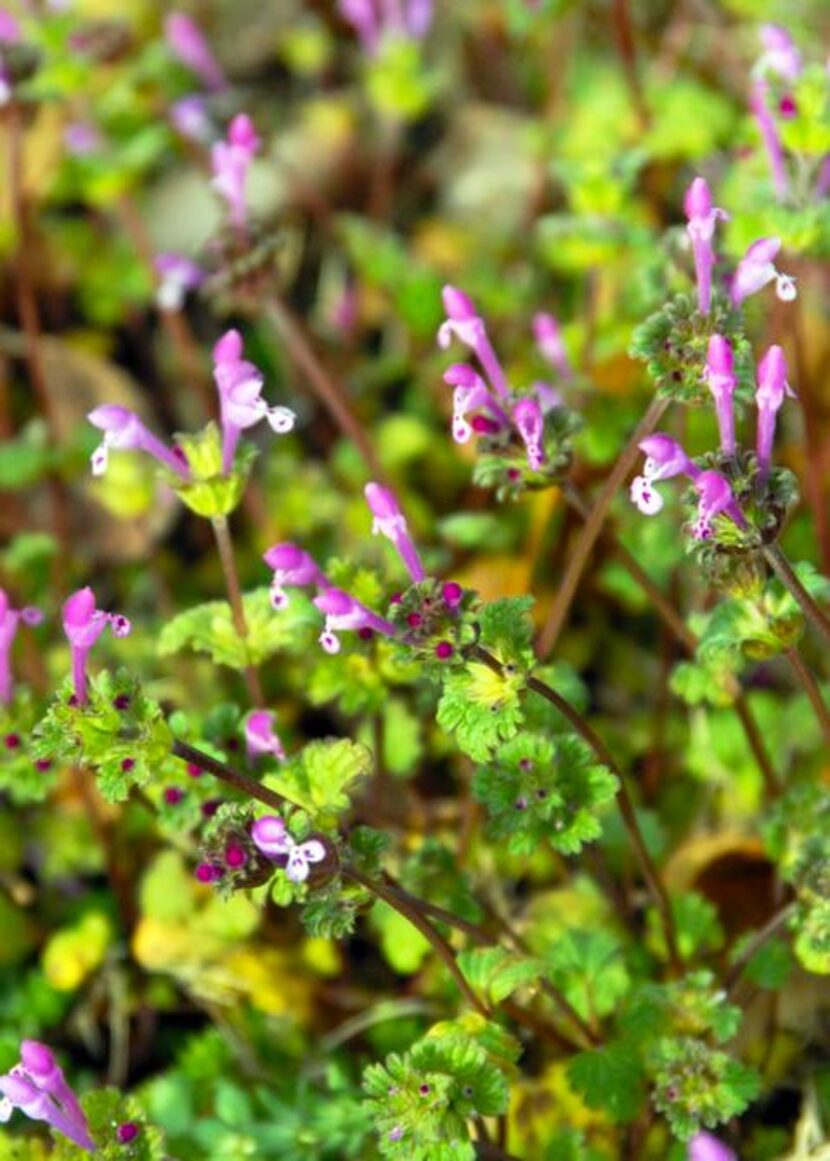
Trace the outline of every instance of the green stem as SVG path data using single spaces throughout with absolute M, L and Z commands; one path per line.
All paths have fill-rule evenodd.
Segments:
M 796 902 L 790 902 L 772 917 L 767 924 L 756 932 L 733 965 L 724 982 L 724 986 L 728 996 L 732 994 L 745 969 L 756 953 L 786 925 L 796 912 L 797 906 Z
M 769 545 L 763 550 L 767 561 L 779 579 L 795 599 L 807 619 L 826 641 L 830 645 L 830 618 L 821 608 L 810 595 L 798 577 L 785 555 L 777 545 Z
M 639 443 L 654 430 L 668 406 L 668 400 L 655 397 L 609 473 L 580 533 L 559 586 L 549 617 L 539 637 L 538 650 L 540 657 L 545 658 L 552 652 L 563 628 L 589 558 L 603 527 L 611 504 L 625 478 L 640 454 Z
M 794 646 L 786 650 L 785 654 L 790 665 L 799 682 L 803 688 L 813 709 L 822 731 L 826 745 L 830 748 L 830 712 L 824 701 L 818 684 L 814 676 Z
M 661 918 L 671 964 L 674 971 L 680 972 L 682 965 L 677 945 L 674 920 L 668 894 L 644 841 L 623 773 L 603 741 L 586 720 L 568 701 L 546 683 L 531 675 L 527 679 L 527 686 L 552 704 L 566 719 L 591 748 L 601 763 L 607 766 L 617 777 L 619 787 L 617 799 L 623 823 L 630 838 L 645 880 Z M 498 673 L 504 672 L 501 663 L 482 646 L 474 646 L 471 655 Z
M 249 634 L 242 595 L 227 517 L 223 516 L 216 516 L 211 519 L 226 585 L 233 623 L 237 634 L 241 641 L 246 645 Z M 248 663 L 243 670 L 250 697 L 255 707 L 262 707 L 265 702 L 258 671 L 254 665 Z

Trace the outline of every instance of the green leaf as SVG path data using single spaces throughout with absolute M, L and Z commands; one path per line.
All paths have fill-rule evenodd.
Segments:
M 307 640 L 309 627 L 317 624 L 318 619 L 309 599 L 302 594 L 293 593 L 287 606 L 278 611 L 272 607 L 268 588 L 260 588 L 243 596 L 243 604 L 249 632 L 245 639 L 239 636 L 234 625 L 230 605 L 224 601 L 215 601 L 200 605 L 177 615 L 164 626 L 159 637 L 158 650 L 162 657 L 188 649 L 207 654 L 217 663 L 239 670 L 259 664 L 283 650 L 295 648 L 298 640 Z
M 474 990 L 489 1003 L 497 1005 L 519 988 L 535 983 L 544 972 L 544 962 L 540 959 L 499 948 L 475 948 L 458 954 L 457 961 Z
M 613 1121 L 625 1123 L 635 1119 L 642 1107 L 645 1096 L 645 1073 L 638 1054 L 623 1042 L 616 1042 L 604 1048 L 579 1054 L 569 1063 L 567 1071 L 569 1083 L 583 1098 L 589 1107 L 606 1112 Z
M 546 958 L 547 970 L 552 983 L 563 993 L 584 1019 L 592 1020 L 612 1013 L 628 990 L 631 982 L 623 957 L 621 945 L 613 936 L 601 930 L 592 931 L 570 930 L 560 936 Z
M 359 781 L 371 773 L 373 766 L 373 757 L 367 747 L 347 739 L 330 739 L 308 743 L 299 754 L 266 776 L 266 784 L 306 810 L 315 826 L 324 826 L 350 807 L 351 798 Z

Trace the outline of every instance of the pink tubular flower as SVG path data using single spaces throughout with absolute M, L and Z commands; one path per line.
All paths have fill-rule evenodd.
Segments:
M 288 597 L 284 590 L 285 585 L 300 587 L 310 585 L 327 588 L 326 578 L 312 557 L 293 543 L 286 542 L 271 547 L 264 555 L 263 559 L 274 572 L 270 591 L 271 605 L 278 610 L 288 605 Z
M 707 362 L 704 376 L 715 400 L 716 410 L 720 434 L 721 449 L 725 455 L 733 455 L 736 449 L 735 426 L 733 403 L 733 395 L 736 384 L 732 349 L 727 339 L 720 335 L 716 334 L 710 337 L 707 353 Z
M 326 852 L 324 844 L 315 838 L 298 844 L 288 831 L 283 820 L 278 816 L 263 816 L 252 823 L 251 834 L 253 842 L 266 857 L 277 859 L 286 858 L 285 872 L 288 878 L 295 883 L 305 882 L 310 872 L 310 864 L 319 863 L 325 858 Z
M 295 414 L 286 407 L 269 407 L 261 397 L 264 380 L 263 375 L 255 365 L 242 359 L 242 338 L 236 330 L 229 330 L 216 344 L 213 351 L 214 375 L 220 397 L 220 416 L 223 440 L 222 463 L 224 473 L 230 473 L 233 469 L 236 447 L 242 431 L 253 426 L 265 418 L 273 430 L 279 434 L 289 432 L 294 426 Z
M 632 482 L 630 490 L 630 498 L 643 514 L 653 515 L 662 510 L 665 501 L 653 486 L 655 482 L 684 474 L 694 480 L 700 475 L 700 471 L 687 455 L 679 443 L 663 433 L 655 433 L 640 442 L 639 447 L 646 455 L 642 475 L 637 476 Z
M 95 595 L 90 587 L 84 587 L 68 598 L 63 607 L 63 627 L 71 648 L 73 681 L 76 700 L 81 706 L 87 703 L 87 680 L 86 667 L 89 651 L 109 624 L 115 637 L 125 637 L 131 632 L 130 621 L 122 615 L 106 613 L 97 609 Z
M 319 640 L 325 651 L 332 654 L 339 652 L 341 645 L 336 633 L 344 631 L 371 630 L 389 636 L 395 636 L 395 627 L 391 623 L 365 607 L 362 603 L 341 589 L 330 587 L 320 592 L 313 602 L 318 609 L 325 614 L 325 626 Z
M 374 518 L 372 530 L 374 534 L 382 534 L 392 542 L 401 558 L 413 582 L 418 583 L 424 580 L 426 575 L 417 550 L 411 536 L 404 516 L 392 491 L 372 481 L 365 488 L 366 499 Z
M 183 456 L 168 448 L 148 430 L 141 419 L 132 411 L 119 405 L 107 404 L 95 409 L 86 416 L 89 422 L 104 433 L 103 440 L 93 453 L 91 460 L 93 475 L 102 475 L 107 468 L 109 450 L 140 450 L 146 452 L 163 465 L 185 479 L 189 478 L 189 469 Z
M 755 75 L 762 77 L 772 74 L 789 83 L 796 81 L 802 73 L 802 56 L 788 32 L 779 25 L 768 23 L 761 26 L 759 34 L 763 51 L 753 70 Z
M 164 253 L 157 256 L 154 261 L 154 266 L 160 281 L 156 293 L 156 304 L 161 310 L 177 311 L 181 310 L 188 292 L 201 284 L 205 277 L 205 273 L 195 262 L 183 255 L 172 253 Z
M 687 1161 L 737 1161 L 736 1154 L 713 1135 L 704 1131 L 699 1131 L 690 1139 L 688 1146 Z
M 756 445 L 759 473 L 762 480 L 766 478 L 770 470 L 777 415 L 786 397 L 796 398 L 787 378 L 787 366 L 782 348 L 777 345 L 772 345 L 758 364 L 757 387 L 755 397 L 758 413 L 757 422 Z
M 249 714 L 245 723 L 245 729 L 246 751 L 249 762 L 254 762 L 259 758 L 265 756 L 272 756 L 281 761 L 285 758 L 285 751 L 281 741 L 274 729 L 275 713 L 265 710 L 258 710 Z
M 381 26 L 372 0 L 339 0 L 338 6 L 340 14 L 352 27 L 357 35 L 363 49 L 367 55 L 375 55 L 379 46 Z
M 22 34 L 19 22 L 13 14 L 6 9 L 0 7 L 0 44 L 4 44 L 9 45 L 18 43 L 22 39 Z
M 731 291 L 733 305 L 737 307 L 749 296 L 759 291 L 771 282 L 775 280 L 777 297 L 783 301 L 792 301 L 797 295 L 795 281 L 792 277 L 778 271 L 773 261 L 782 247 L 781 239 L 774 237 L 760 239 L 751 245 L 739 263 L 734 276 Z
M 339 13 L 354 29 L 366 54 L 372 56 L 377 54 L 382 39 L 388 37 L 407 37 L 421 40 L 426 34 L 433 18 L 433 0 L 339 0 Z
M 775 121 L 769 107 L 769 86 L 765 80 L 759 79 L 754 82 L 751 93 L 749 103 L 768 156 L 775 193 L 779 200 L 785 199 L 789 189 L 789 184 L 782 141 Z
M 713 521 L 721 514 L 727 515 L 740 527 L 746 527 L 746 522 L 734 498 L 731 487 L 727 479 L 716 471 L 704 471 L 698 473 L 692 482 L 698 493 L 698 508 L 697 519 L 691 532 L 695 539 L 708 539 L 711 535 Z
M 246 114 L 238 114 L 230 124 L 226 141 L 216 142 L 211 149 L 212 186 L 225 200 L 228 206 L 231 224 L 238 229 L 244 228 L 247 219 L 246 188 L 248 175 L 252 162 L 260 147 L 261 143 L 250 119 Z
M 532 471 L 539 471 L 544 463 L 544 452 L 542 446 L 542 442 L 544 431 L 544 421 L 542 411 L 536 400 L 527 396 L 520 399 L 513 407 L 513 418 L 517 429 L 525 445 L 527 452 L 528 465 Z
M 165 36 L 168 44 L 174 53 L 185 66 L 198 76 L 208 89 L 215 91 L 223 91 L 227 86 L 226 79 L 204 36 L 194 22 L 186 15 L 173 11 L 165 19 Z
M 0 1077 L 0 1121 L 8 1121 L 14 1109 L 18 1109 L 31 1119 L 45 1122 L 80 1148 L 93 1153 L 97 1147 L 90 1136 L 86 1118 L 76 1097 L 67 1083 L 50 1049 L 37 1041 L 25 1040 L 21 1044 L 21 1060 L 10 1072 Z
M 10 705 L 13 692 L 13 681 L 11 667 L 11 652 L 14 640 L 21 623 L 31 626 L 39 625 L 44 618 L 41 610 L 33 606 L 28 606 L 18 610 L 11 607 L 8 596 L 4 589 L 0 588 L 0 705 Z
M 452 431 L 455 442 L 462 443 L 467 442 L 473 433 L 473 428 L 467 420 L 467 416 L 476 412 L 488 411 L 495 425 L 494 432 L 510 426 L 510 420 L 503 408 L 497 403 L 484 381 L 469 364 L 452 364 L 443 375 L 444 381 L 449 385 L 454 387 L 453 402 L 453 418 Z
M 707 182 L 701 177 L 696 177 L 686 192 L 684 200 L 684 208 L 688 220 L 687 231 L 692 247 L 696 270 L 698 293 L 698 307 L 701 313 L 708 314 L 711 304 L 711 279 L 714 262 L 714 253 L 712 241 L 718 220 L 728 220 L 728 215 L 724 210 L 713 206 L 712 198 Z
M 205 144 L 211 140 L 214 135 L 212 123 L 208 114 L 205 100 L 202 96 L 193 94 L 176 101 L 170 108 L 170 119 L 174 128 L 182 137 L 199 144 Z
M 534 316 L 532 325 L 535 339 L 539 351 L 556 371 L 564 378 L 572 377 L 573 373 L 564 345 L 559 324 L 552 314 L 545 312 L 539 312 Z
M 447 317 L 438 332 L 438 343 L 444 349 L 448 348 L 454 337 L 471 349 L 481 365 L 497 397 L 507 399 L 510 393 L 506 377 L 488 337 L 483 319 L 478 315 L 470 298 L 462 290 L 446 285 L 441 293 Z

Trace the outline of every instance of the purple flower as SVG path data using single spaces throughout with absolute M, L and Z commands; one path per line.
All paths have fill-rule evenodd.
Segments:
M 85 705 L 87 700 L 87 682 L 86 665 L 89 651 L 109 624 L 115 636 L 122 637 L 131 633 L 130 621 L 122 615 L 106 613 L 97 609 L 95 595 L 90 587 L 84 587 L 68 598 L 63 607 L 63 628 L 71 647 L 74 691 L 78 704 Z
M 713 206 L 712 198 L 707 182 L 701 177 L 696 177 L 685 194 L 684 207 L 688 221 L 687 232 L 691 242 L 696 270 L 698 293 L 698 307 L 701 313 L 708 313 L 711 305 L 711 277 L 714 264 L 714 253 L 712 241 L 718 220 L 728 220 L 728 215 L 724 210 Z
M 214 143 L 211 150 L 212 186 L 227 202 L 231 224 L 240 229 L 245 226 L 247 217 L 246 188 L 249 169 L 261 143 L 250 119 L 246 114 L 241 113 L 234 118 L 229 127 L 226 140 Z
M 746 522 L 734 498 L 731 487 L 727 479 L 716 471 L 702 471 L 692 481 L 698 493 L 698 506 L 697 519 L 691 531 L 695 539 L 707 539 L 711 536 L 713 521 L 721 514 L 727 515 L 740 527 L 746 527 Z
M 273 577 L 270 591 L 271 603 L 275 609 L 284 608 L 288 602 L 288 598 L 283 586 L 300 586 L 314 585 L 320 587 L 327 587 L 326 578 L 312 557 L 293 543 L 283 543 L 271 547 L 262 557 L 273 571 Z
M 181 13 L 174 12 L 165 17 L 165 34 L 168 45 L 183 64 L 199 77 L 209 90 L 220 91 L 227 87 L 226 79 L 207 42 L 199 29 L 189 17 Z
M 453 416 L 452 431 L 455 442 L 462 443 L 467 442 L 473 433 L 473 428 L 467 420 L 467 416 L 476 412 L 489 411 L 494 434 L 502 427 L 506 428 L 510 427 L 510 420 L 503 408 L 498 404 L 482 378 L 469 364 L 452 364 L 443 375 L 444 381 L 455 388 L 453 396 Z
M 372 530 L 374 534 L 382 534 L 392 542 L 401 558 L 413 582 L 418 583 L 424 580 L 426 575 L 413 540 L 409 533 L 407 524 L 396 499 L 391 490 L 371 481 L 365 488 L 366 499 L 374 518 Z
M 263 375 L 255 365 L 242 359 L 242 338 L 236 330 L 229 330 L 216 344 L 213 351 L 214 375 L 219 394 L 223 445 L 222 455 L 223 473 L 232 472 L 237 442 L 242 431 L 253 426 L 265 418 L 274 431 L 280 434 L 290 431 L 294 426 L 295 414 L 286 407 L 269 407 L 260 395 L 265 381 Z
M 775 237 L 760 239 L 751 245 L 737 267 L 732 284 L 731 293 L 733 305 L 737 307 L 749 296 L 761 290 L 771 281 L 775 281 L 777 297 L 783 301 L 792 301 L 797 295 L 794 278 L 778 271 L 773 261 L 782 247 L 781 239 Z
M 652 516 L 662 510 L 664 503 L 662 496 L 654 489 L 653 484 L 657 481 L 672 478 L 683 473 L 694 480 L 700 475 L 700 471 L 687 455 L 679 443 L 663 433 L 655 433 L 640 442 L 639 447 L 646 455 L 642 475 L 637 476 L 632 482 L 630 490 L 630 498 L 642 513 Z
M 173 126 L 181 136 L 198 144 L 206 144 L 214 135 L 212 123 L 208 114 L 205 100 L 202 96 L 193 94 L 182 98 L 173 104 L 170 109 L 170 119 Z
M 312 839 L 298 844 L 288 831 L 282 819 L 277 816 L 263 816 L 252 823 L 251 832 L 252 840 L 259 850 L 269 858 L 281 858 L 287 856 L 286 875 L 293 882 L 300 883 L 306 880 L 310 872 L 310 864 L 322 862 L 326 855 L 326 848 L 320 840 Z
M 791 83 L 798 79 L 802 71 L 802 56 L 788 32 L 780 26 L 773 24 L 763 24 L 759 32 L 763 52 L 756 63 L 753 71 L 756 76 L 764 77 L 770 74 Z
M 433 0 L 339 0 L 339 13 L 354 29 L 367 55 L 376 55 L 381 41 L 385 37 L 408 37 L 419 40 L 425 36 L 431 24 L 433 13 Z
M 766 478 L 770 469 L 777 414 L 783 404 L 785 397 L 797 397 L 787 380 L 787 366 L 782 347 L 773 344 L 768 350 L 758 365 L 757 384 L 755 399 L 758 413 L 756 439 L 756 449 L 759 472 L 762 479 Z
M 90 156 L 100 152 L 103 147 L 103 139 L 97 127 L 89 121 L 73 121 L 66 126 L 63 133 L 63 141 L 68 153 L 75 157 L 81 157 Z
M 181 310 L 188 292 L 201 284 L 205 277 L 204 271 L 195 262 L 183 255 L 172 253 L 163 253 L 154 258 L 154 267 L 160 280 L 156 292 L 156 303 L 160 309 L 174 311 Z
M 533 330 L 536 343 L 540 352 L 556 371 L 564 377 L 571 377 L 573 373 L 564 345 L 559 324 L 552 314 L 544 312 L 538 312 L 533 319 Z
M 251 763 L 264 756 L 272 756 L 280 760 L 285 759 L 285 752 L 280 739 L 273 728 L 275 717 L 273 712 L 265 710 L 258 710 L 249 714 L 245 723 L 245 730 L 246 750 L 248 759 Z
M 733 353 L 728 340 L 721 335 L 715 334 L 710 337 L 707 353 L 707 362 L 704 376 L 714 397 L 720 434 L 721 449 L 725 455 L 734 455 L 736 447 L 734 412 L 732 398 L 736 383 L 733 366 Z
M 544 428 L 544 421 L 541 408 L 537 402 L 530 397 L 523 397 L 513 406 L 513 418 L 517 429 L 525 445 L 527 451 L 528 465 L 532 471 L 538 471 L 542 468 L 544 461 L 544 453 L 542 447 L 542 443 Z
M 103 440 L 93 453 L 91 459 L 93 475 L 102 475 L 107 468 L 109 450 L 141 450 L 150 455 L 160 463 L 185 479 L 189 479 L 189 470 L 183 456 L 169 449 L 149 431 L 141 419 L 132 411 L 119 405 L 105 404 L 88 413 L 87 418 L 93 426 L 104 432 Z
M 776 124 L 769 107 L 769 87 L 765 80 L 758 79 L 753 85 L 749 103 L 754 116 L 769 159 L 775 193 L 779 200 L 783 200 L 788 194 L 789 184 L 782 141 Z
M 713 1135 L 704 1131 L 699 1131 L 690 1140 L 688 1146 L 687 1161 L 737 1161 L 736 1154 Z
M 395 636 L 395 627 L 388 621 L 368 609 L 355 598 L 341 589 L 330 587 L 320 592 L 313 602 L 318 609 L 325 614 L 325 625 L 319 640 L 326 652 L 333 654 L 339 652 L 341 645 L 336 633 L 344 631 L 372 630 L 388 636 Z
M 9 705 L 12 699 L 13 685 L 11 666 L 11 654 L 12 646 L 21 622 L 30 626 L 39 625 L 44 618 L 41 610 L 33 606 L 28 606 L 19 610 L 12 608 L 7 593 L 0 587 L 0 704 Z
M 506 377 L 488 337 L 483 319 L 478 314 L 470 298 L 462 290 L 446 285 L 441 293 L 447 317 L 438 332 L 438 342 L 443 349 L 447 349 L 454 338 L 472 350 L 482 367 L 496 395 L 502 399 L 508 399 L 510 392 Z
M 45 1045 L 33 1040 L 23 1040 L 20 1047 L 21 1060 L 10 1072 L 0 1077 L 0 1121 L 8 1121 L 14 1109 L 18 1109 L 31 1119 L 45 1122 L 80 1148 L 93 1153 L 97 1148 L 90 1136 L 86 1118 L 76 1097 L 67 1083 L 50 1049 Z
M 0 44 L 5 44 L 9 45 L 19 43 L 22 37 L 22 33 L 20 25 L 16 17 L 6 9 L 0 7 Z

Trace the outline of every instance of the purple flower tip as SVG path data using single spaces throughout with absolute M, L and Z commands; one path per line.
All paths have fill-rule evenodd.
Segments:
M 470 321 L 478 317 L 478 313 L 473 302 L 468 295 L 459 289 L 447 284 L 442 291 L 442 298 L 447 317 L 452 320 L 458 322 Z
M 454 655 L 454 647 L 449 641 L 440 641 L 435 647 L 435 655 L 438 660 L 447 660 Z
M 690 1139 L 688 1147 L 687 1161 L 737 1161 L 736 1154 L 712 1134 L 701 1130 Z
M 713 207 L 712 197 L 708 184 L 704 178 L 696 177 L 687 190 L 684 199 L 684 208 L 687 218 L 690 220 L 707 218 L 712 211 Z
M 126 1122 L 119 1125 L 116 1132 L 116 1137 L 119 1144 L 127 1144 L 132 1142 L 138 1137 L 140 1129 L 138 1125 L 134 1122 Z
M 275 714 L 267 710 L 257 710 L 248 715 L 245 725 L 246 748 L 248 760 L 252 762 L 263 756 L 272 756 L 279 760 L 284 760 L 285 752 L 281 741 L 274 729 Z

